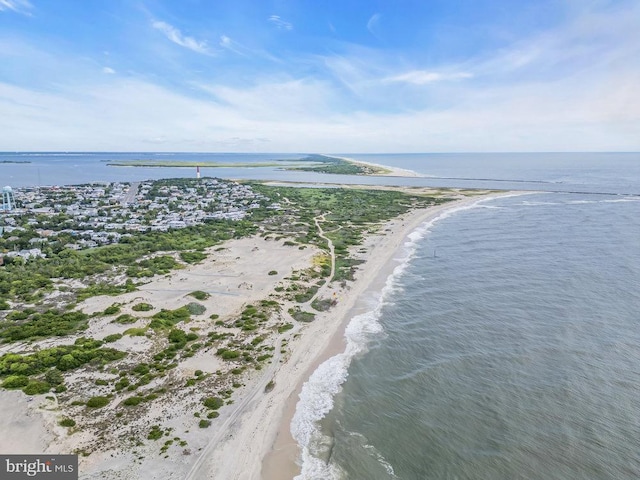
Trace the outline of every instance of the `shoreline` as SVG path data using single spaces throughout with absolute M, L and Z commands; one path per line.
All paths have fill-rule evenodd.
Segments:
M 362 243 L 353 248 L 352 257 L 366 261 L 356 270 L 354 282 L 331 283 L 324 294 L 337 299 L 337 304 L 328 311 L 318 313 L 312 323 L 298 323 L 284 335 L 272 339 L 274 356 L 261 373 L 253 372 L 244 380 L 233 400 L 234 405 L 224 409 L 210 431 L 199 429 L 193 414 L 194 399 L 184 390 L 170 402 L 159 400 L 137 418 L 130 418 L 118 428 L 118 437 L 133 428 L 144 436 L 149 423 L 162 421 L 188 442 L 189 450 L 174 449 L 165 458 L 154 458 L 156 443 L 150 442 L 133 453 L 121 445 L 107 444 L 87 458 L 81 458 L 82 478 L 116 478 L 119 474 L 132 478 L 177 478 L 274 479 L 292 478 L 300 471 L 296 463 L 300 451 L 289 430 L 302 386 L 323 361 L 345 351 L 344 330 L 355 315 L 371 311 L 377 302 L 389 276 L 401 261 L 397 257 L 409 235 L 422 225 L 444 213 L 478 201 L 512 193 L 483 190 L 467 196 L 458 193 L 456 200 L 439 205 L 413 210 L 383 223 L 365 235 Z M 202 287 L 204 278 L 211 298 L 201 301 L 209 309 L 224 317 L 229 316 L 247 302 L 261 299 L 291 272 L 305 268 L 317 252 L 313 249 L 299 249 L 256 237 L 228 241 L 223 248 L 211 248 L 210 257 L 205 262 L 155 278 L 135 291 L 118 295 L 92 297 L 81 302 L 79 308 L 91 314 L 102 312 L 116 301 L 127 313 L 136 302 L 144 301 L 158 308 L 178 308 L 193 291 Z M 56 453 L 68 453 L 92 442 L 90 431 L 96 426 L 80 407 L 70 414 L 86 421 L 79 423 L 83 429 L 66 430 L 58 425 L 62 412 L 55 397 L 41 395 L 25 400 L 15 413 L 7 416 L 6 432 L 24 433 L 25 425 L 9 421 L 18 417 L 28 417 L 29 434 L 24 436 L 20 449 Z M 192 377 L 197 368 L 210 375 L 226 370 L 212 351 L 204 350 L 184 362 L 171 374 L 181 381 Z M 134 364 L 152 347 L 150 337 L 130 338 L 125 335 L 113 345 L 132 354 Z M 103 314 L 92 320 L 87 331 L 92 337 L 101 338 L 131 327 L 112 322 L 110 317 Z M 85 398 L 100 392 L 83 370 L 72 374 L 72 385 L 78 385 L 76 395 Z M 210 328 L 208 318 L 193 318 L 191 326 L 197 330 Z M 63 340 L 42 340 L 38 346 L 52 346 Z M 14 392 L 4 392 L 3 404 Z M 165 470 L 170 462 L 175 468 L 170 473 Z M 292 306 L 286 301 L 282 307 Z
M 341 157 L 330 155 L 334 158 L 337 158 L 356 165 L 367 166 L 383 170 L 383 172 L 364 176 L 402 177 L 409 177 L 414 178 L 426 176 L 412 170 L 380 164 L 345 157 Z
M 339 303 L 329 311 L 318 314 L 315 321 L 302 327 L 302 332 L 292 336 L 289 345 L 290 354 L 281 361 L 272 378 L 274 388 L 260 396 L 254 397 L 235 421 L 228 425 L 223 439 L 208 459 L 208 478 L 281 480 L 292 478 L 301 472 L 297 462 L 300 450 L 290 431 L 291 423 L 302 387 L 319 365 L 345 349 L 344 330 L 355 315 L 371 311 L 379 300 L 380 293 L 399 262 L 397 256 L 401 253 L 409 235 L 421 226 L 446 212 L 470 205 L 478 201 L 508 194 L 493 192 L 461 199 L 425 209 L 415 210 L 389 221 L 377 232 L 368 236 L 362 246 L 367 250 L 364 256 L 367 260 L 357 272 L 355 281 L 342 288 L 334 287 Z

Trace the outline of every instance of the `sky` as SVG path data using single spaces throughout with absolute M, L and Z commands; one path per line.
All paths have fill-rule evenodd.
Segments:
M 632 0 L 89 0 L 0 0 L 0 151 L 139 151 L 385 153 L 402 152 L 640 151 L 640 1 Z

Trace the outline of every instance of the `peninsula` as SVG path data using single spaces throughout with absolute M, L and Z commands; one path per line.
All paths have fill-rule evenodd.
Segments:
M 287 419 L 295 405 L 295 393 L 319 359 L 340 348 L 341 328 L 364 291 L 377 285 L 406 235 L 417 225 L 451 205 L 471 201 L 489 192 L 330 185 L 306 188 L 205 178 L 15 190 L 19 208 L 5 214 L 1 245 L 4 252 L 0 276 L 0 403 L 3 407 L 0 452 L 80 453 L 81 478 L 240 478 L 241 471 L 256 479 L 264 475 L 282 479 L 269 471 L 293 470 L 298 447 L 287 437 Z

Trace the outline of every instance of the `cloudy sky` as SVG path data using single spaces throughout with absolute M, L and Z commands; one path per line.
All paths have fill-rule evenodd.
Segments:
M 480 151 L 640 151 L 640 2 L 636 0 L 121 0 L 0 0 L 0 150 L 51 150 L 279 152 L 441 152 Z

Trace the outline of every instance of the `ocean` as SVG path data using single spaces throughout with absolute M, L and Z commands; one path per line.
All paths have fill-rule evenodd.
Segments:
M 346 330 L 348 351 L 323 363 L 305 386 L 292 423 L 292 432 L 304 449 L 301 480 L 322 479 L 486 480 L 539 479 L 640 479 L 640 208 L 639 155 L 583 154 L 555 155 L 532 155 L 520 166 L 507 163 L 508 157 L 441 155 L 433 168 L 425 161 L 431 156 L 366 156 L 368 161 L 410 168 L 440 177 L 490 178 L 556 187 L 592 193 L 547 192 L 491 199 L 445 214 L 414 232 L 397 262 L 398 266 L 368 313 L 353 318 Z M 446 161 L 448 156 L 469 168 L 456 168 Z
M 367 480 L 635 479 L 640 478 L 640 195 L 640 154 L 576 153 L 568 154 L 483 154 L 341 155 L 356 159 L 415 170 L 426 177 L 408 179 L 360 178 L 282 171 L 274 168 L 216 169 L 202 174 L 230 178 L 518 189 L 539 191 L 481 201 L 472 206 L 451 211 L 415 231 L 396 260 L 398 265 L 383 292 L 371 292 L 371 310 L 350 320 L 347 330 L 347 351 L 320 366 L 296 410 L 291 432 L 306 449 L 300 480 L 362 479 Z M 162 154 L 4 154 L 0 160 L 30 160 L 29 164 L 0 163 L 3 184 L 18 186 L 84 183 L 91 181 L 127 181 L 176 176 L 196 176 L 190 169 L 107 167 L 103 160 L 153 158 Z M 275 158 L 292 158 L 296 155 L 168 154 L 164 158 L 262 162 Z

